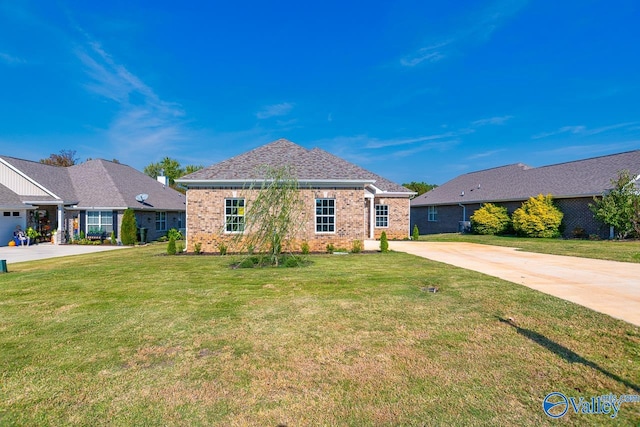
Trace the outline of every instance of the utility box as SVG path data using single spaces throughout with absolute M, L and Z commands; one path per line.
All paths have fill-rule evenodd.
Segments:
M 0 273 L 8 273 L 7 266 L 6 260 L 0 260 Z

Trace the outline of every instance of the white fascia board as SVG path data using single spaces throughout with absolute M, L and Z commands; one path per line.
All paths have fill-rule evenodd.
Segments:
M 258 179 L 252 180 L 181 180 L 179 179 L 174 182 L 185 185 L 187 188 L 210 187 L 240 187 L 249 188 L 258 184 L 273 182 L 273 180 Z M 356 179 L 354 180 L 317 180 L 301 179 L 297 181 L 298 183 L 298 187 L 302 188 L 306 186 L 317 188 L 340 187 L 371 184 L 375 182 L 375 180 Z
M 45 192 L 49 194 L 53 197 L 57 199 L 62 199 L 56 195 L 56 194 L 49 190 L 41 184 L 37 182 L 27 175 L 0 157 L 0 162 L 4 164 L 9 168 L 28 181 L 34 185 L 40 188 Z

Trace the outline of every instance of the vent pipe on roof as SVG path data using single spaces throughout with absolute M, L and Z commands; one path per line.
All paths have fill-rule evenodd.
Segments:
M 157 177 L 157 181 L 163 184 L 165 187 L 168 186 L 168 181 L 169 181 L 167 176 L 160 175 L 158 176 Z

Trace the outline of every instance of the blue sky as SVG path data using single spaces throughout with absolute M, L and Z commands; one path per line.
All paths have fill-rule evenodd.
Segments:
M 537 166 L 640 149 L 640 7 L 638 1 L 533 1 L 515 0 L 439 2 L 429 1 L 361 2 L 336 1 L 222 2 L 111 1 L 105 2 L 0 0 L 0 154 L 38 160 L 64 149 L 75 150 L 81 161 L 90 158 L 116 159 L 139 169 L 168 155 L 183 164 L 208 165 L 284 137 L 308 148 L 319 147 L 397 182 L 422 181 L 441 184 L 462 173 L 519 162 Z

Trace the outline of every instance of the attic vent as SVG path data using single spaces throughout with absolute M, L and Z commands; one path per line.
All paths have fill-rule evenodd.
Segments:
M 464 196 L 464 195 L 465 194 L 463 190 L 460 195 L 461 197 Z

